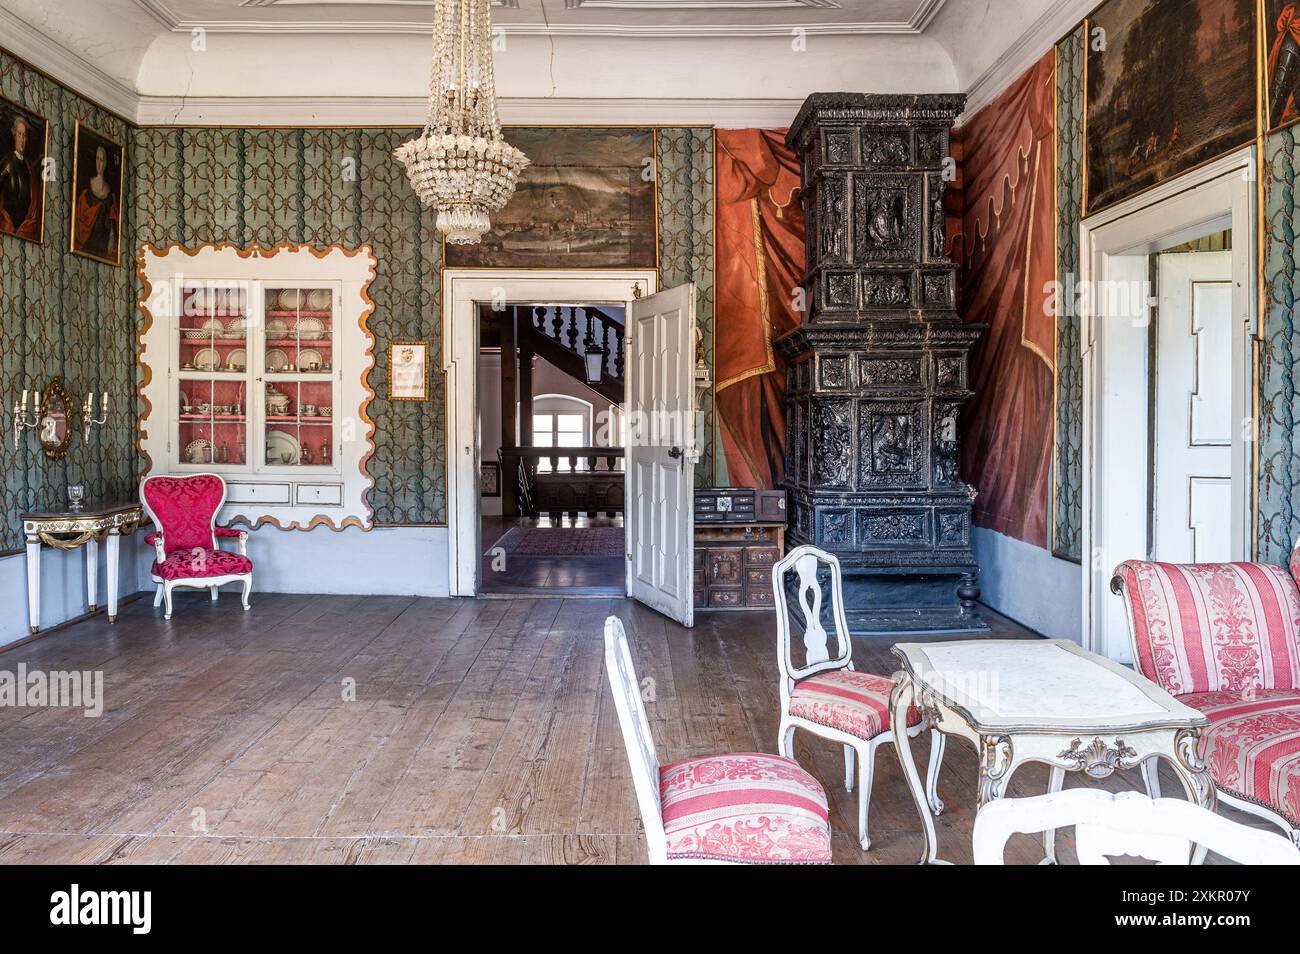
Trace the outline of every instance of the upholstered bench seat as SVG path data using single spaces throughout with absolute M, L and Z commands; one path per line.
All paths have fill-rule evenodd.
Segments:
M 867 673 L 843 669 L 822 672 L 796 682 L 790 697 L 789 715 L 845 732 L 868 741 L 889 729 L 889 704 L 893 686 L 893 678 Z M 920 720 L 919 712 L 914 707 L 909 710 L 908 725 L 917 725 Z
M 832 859 L 827 797 L 817 780 L 791 760 L 767 754 L 745 753 L 699 758 L 660 767 L 660 793 L 668 859 L 696 859 L 756 864 L 829 864 Z
M 1231 795 L 1271 809 L 1283 815 L 1293 828 L 1300 828 L 1300 690 L 1259 690 L 1248 692 L 1219 691 L 1185 694 L 1176 698 L 1203 713 L 1212 721 L 1201 742 L 1201 754 L 1217 787 Z

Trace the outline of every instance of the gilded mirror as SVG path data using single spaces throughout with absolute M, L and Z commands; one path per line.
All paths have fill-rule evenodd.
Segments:
M 72 428 L 71 424 L 72 404 L 68 394 L 62 385 L 60 377 L 55 376 L 42 396 L 38 433 L 40 444 L 47 457 L 52 460 L 58 460 L 66 453 L 72 437 Z

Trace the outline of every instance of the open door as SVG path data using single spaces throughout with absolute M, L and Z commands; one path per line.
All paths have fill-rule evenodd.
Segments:
M 625 511 L 627 526 L 627 594 L 687 627 L 693 627 L 693 473 L 699 454 L 695 431 L 694 364 L 695 286 L 689 283 L 629 303 L 626 324 L 628 358 L 626 368 L 627 461 Z

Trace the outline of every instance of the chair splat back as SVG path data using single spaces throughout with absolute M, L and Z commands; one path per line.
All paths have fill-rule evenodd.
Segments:
M 840 564 L 835 556 L 810 545 L 804 545 L 795 549 L 773 567 L 774 600 L 776 607 L 781 674 L 788 679 L 798 680 L 821 671 L 844 668 L 850 663 L 852 648 L 842 602 L 842 581 Z M 798 606 L 804 651 L 802 666 L 793 658 L 791 640 L 792 615 L 787 587 L 787 578 L 792 571 L 797 577 L 797 584 L 793 587 Z M 824 596 L 821 570 L 824 566 L 829 569 L 831 617 L 835 630 L 835 648 L 832 656 L 830 637 L 823 621 Z

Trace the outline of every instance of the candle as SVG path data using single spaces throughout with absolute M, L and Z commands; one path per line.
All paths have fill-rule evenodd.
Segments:
M 101 409 L 103 413 L 107 412 L 109 403 L 108 396 L 108 392 L 103 392 L 102 395 Z
M 22 410 L 25 415 L 28 407 L 28 397 L 29 393 L 28 389 L 24 389 L 22 393 Z
M 92 410 L 93 406 L 93 390 L 88 392 L 83 410 L 88 413 Z

